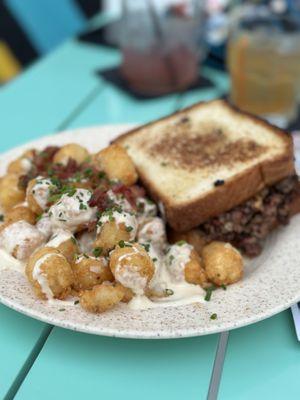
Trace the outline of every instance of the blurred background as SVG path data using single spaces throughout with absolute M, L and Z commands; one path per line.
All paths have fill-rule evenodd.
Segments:
M 133 96 L 141 100 L 212 84 L 202 71 L 207 66 L 230 77 L 230 85 L 225 97 L 242 109 L 260 116 L 281 127 L 299 128 L 300 80 L 300 0 L 240 1 L 236 0 L 51 0 L 0 0 L 0 89 L 37 60 L 51 52 L 64 41 L 75 36 L 82 42 L 121 49 L 121 64 L 116 68 L 100 71 L 101 76 Z M 106 23 L 102 24 L 104 14 Z

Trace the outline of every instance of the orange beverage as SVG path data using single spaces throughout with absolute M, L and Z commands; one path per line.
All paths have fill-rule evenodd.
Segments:
M 238 25 L 230 33 L 227 52 L 227 63 L 231 78 L 231 101 L 241 109 L 267 118 L 284 126 L 296 116 L 297 108 L 297 97 L 299 93 L 300 73 L 300 29 L 293 23 L 288 31 L 284 31 L 279 23 L 273 24 L 264 16 L 264 21 L 255 26 L 255 22 Z M 259 19 L 259 14 L 254 16 Z

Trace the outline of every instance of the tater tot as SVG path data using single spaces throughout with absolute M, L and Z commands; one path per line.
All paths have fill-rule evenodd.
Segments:
M 91 290 L 87 290 L 80 293 L 80 305 L 87 311 L 94 313 L 102 313 L 112 308 L 116 305 L 122 300 L 124 296 L 124 292 L 122 287 L 118 284 L 114 285 L 106 283 L 102 283 L 102 284 L 94 286 Z
M 114 180 L 112 179 L 118 180 L 128 186 L 132 185 L 137 181 L 138 177 L 135 167 L 131 159 L 124 148 L 116 144 L 113 144 L 94 155 L 93 161 L 97 168 L 105 171 L 109 179 Z
M 22 220 L 27 222 L 30 224 L 34 225 L 36 221 L 36 215 L 31 209 L 26 206 L 22 205 L 18 205 L 8 211 L 5 217 L 6 222 L 12 223 L 18 221 Z
M 7 211 L 16 205 L 24 201 L 25 197 L 25 190 L 21 189 L 18 184 L 19 183 L 19 179 L 18 175 L 14 174 L 7 174 L 1 178 L 0 183 L 0 204 L 5 211 Z
M 206 273 L 202 265 L 202 263 L 198 254 L 195 250 L 192 250 L 190 254 L 190 260 L 185 266 L 184 272 L 185 278 L 185 280 L 189 283 L 200 285 L 202 287 L 207 287 L 209 284 L 206 274 Z
M 154 217 L 152 218 L 147 218 L 143 219 L 141 224 L 139 226 L 138 233 L 137 237 L 139 242 L 151 242 L 152 245 L 162 250 L 166 246 L 167 242 L 166 232 L 165 227 L 164 221 L 158 217 Z
M 53 161 L 55 163 L 59 163 L 65 165 L 68 163 L 69 159 L 71 159 L 75 160 L 78 164 L 82 164 L 88 157 L 89 153 L 86 148 L 82 146 L 75 143 L 69 143 L 71 144 L 64 145 L 55 155 Z
M 169 272 L 172 278 L 176 282 L 180 282 L 185 281 L 189 283 L 198 284 L 203 287 L 208 285 L 206 274 L 202 266 L 201 261 L 198 255 L 192 246 L 184 241 L 180 241 L 170 246 L 166 256 L 166 264 Z
M 147 286 L 154 275 L 155 269 L 152 259 L 144 248 L 144 247 L 136 243 L 133 244 L 125 242 L 124 247 L 117 246 L 110 254 L 110 268 L 116 280 L 124 286 L 131 289 L 134 293 L 139 295 L 144 293 Z
M 243 274 L 243 259 L 240 253 L 232 246 L 228 243 L 214 241 L 203 248 L 202 255 L 204 266 L 208 279 L 215 284 L 219 286 L 224 285 L 228 285 L 234 283 L 238 281 L 242 278 Z
M 71 232 L 62 230 L 57 230 L 50 240 L 46 245 L 48 247 L 56 248 L 58 250 L 64 255 L 69 263 L 72 263 L 74 259 L 74 255 L 78 252 L 78 248 L 77 243 L 74 237 Z
M 32 160 L 34 155 L 34 150 L 28 150 L 25 152 L 15 160 L 14 160 L 8 165 L 7 172 L 15 174 L 20 175 L 28 173 L 31 168 L 32 164 Z
M 26 199 L 28 206 L 33 212 L 37 214 L 41 214 L 47 207 L 50 194 L 51 187 L 53 186 L 50 179 L 46 178 L 39 177 L 34 179 L 29 182 L 26 191 Z
M 23 220 L 20 220 L 12 223 L 6 222 L 0 226 L 0 247 L 19 260 L 26 260 L 33 252 L 36 249 L 44 243 L 44 237 L 38 229 L 34 226 Z
M 198 229 L 193 229 L 189 231 L 185 232 L 177 232 L 170 228 L 169 227 L 168 234 L 168 238 L 171 243 L 175 243 L 182 240 L 186 241 L 188 243 L 193 246 L 196 252 L 200 255 L 204 246 L 208 243 L 208 240 L 206 236 Z
M 94 257 L 82 255 L 73 262 L 72 266 L 75 278 L 74 287 L 77 291 L 90 289 L 94 286 L 102 283 L 106 281 L 113 281 L 114 278 L 110 269 L 108 265 L 108 261 L 103 257 Z
M 71 292 L 71 286 L 74 282 L 74 275 L 71 266 L 63 255 L 56 249 L 47 247 L 43 247 L 32 254 L 27 263 L 25 272 L 28 279 L 32 285 L 37 297 L 45 300 L 53 298 L 60 299 L 65 299 Z
M 104 215 L 100 218 L 99 223 L 96 239 L 94 243 L 94 247 L 101 247 L 106 255 L 109 250 L 114 248 L 120 241 L 129 241 L 134 239 L 136 235 L 137 227 L 137 221 L 134 215 L 126 212 L 121 212 L 115 211 L 108 215 Z

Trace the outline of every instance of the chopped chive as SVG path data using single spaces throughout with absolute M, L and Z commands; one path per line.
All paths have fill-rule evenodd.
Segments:
M 85 253 L 83 253 L 83 257 L 87 258 L 88 260 L 89 256 Z
M 81 202 L 80 201 L 79 209 L 82 210 L 87 210 L 87 206 L 85 205 Z
M 118 242 L 119 247 L 124 248 L 125 247 L 125 243 L 124 240 L 122 240 Z
M 152 261 L 155 262 L 159 259 L 156 258 L 153 258 Z
M 59 311 L 61 312 L 67 310 L 64 308 L 60 308 Z
M 79 300 L 75 300 L 74 302 L 74 306 L 75 305 L 79 304 Z
M 100 171 L 98 174 L 98 178 L 101 179 L 105 178 L 106 177 L 106 173 L 104 171 Z
M 213 285 L 205 289 L 206 293 L 204 300 L 205 298 L 205 301 L 210 301 L 212 294 L 213 291 L 216 290 L 216 286 Z
M 171 289 L 165 289 L 165 294 L 168 296 L 170 296 L 174 294 L 174 291 Z
M 221 286 L 223 290 L 227 290 L 227 286 L 223 284 Z
M 4 220 L 4 215 L 2 214 L 0 214 L 0 222 L 3 222 Z
M 131 232 L 133 229 L 133 227 L 131 226 L 126 226 L 126 230 L 127 232 Z
M 176 245 L 181 246 L 187 243 L 185 240 L 181 240 L 177 242 L 176 241 Z
M 213 313 L 210 317 L 211 320 L 216 320 L 217 318 L 217 314 L 215 313 Z
M 103 249 L 101 247 L 97 247 L 93 249 L 93 253 L 95 257 L 99 257 L 102 253 Z
M 77 241 L 74 236 L 70 236 L 72 237 L 70 238 L 73 244 L 76 245 L 77 245 Z
M 145 249 L 148 253 L 150 249 L 150 244 L 142 244 L 142 245 Z

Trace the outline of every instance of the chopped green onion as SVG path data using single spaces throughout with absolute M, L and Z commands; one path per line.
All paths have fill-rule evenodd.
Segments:
M 217 315 L 218 314 L 214 313 L 210 316 L 210 319 L 215 320 L 217 319 Z
M 95 249 L 94 247 L 93 253 L 95 257 L 99 257 L 102 253 L 103 249 L 100 247 L 96 247 Z

